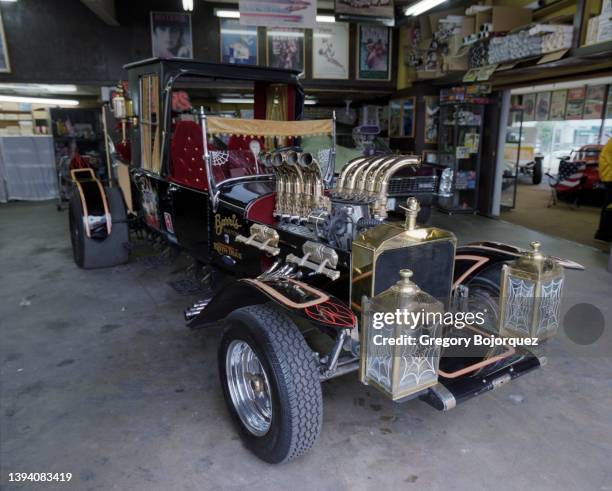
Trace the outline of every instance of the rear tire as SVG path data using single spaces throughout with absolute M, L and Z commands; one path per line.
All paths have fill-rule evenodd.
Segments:
M 317 360 L 298 328 L 288 316 L 268 305 L 256 305 L 237 309 L 228 316 L 229 326 L 224 332 L 220 345 L 218 361 L 222 387 L 228 409 L 239 430 L 244 444 L 261 459 L 270 463 L 282 463 L 293 459 L 309 451 L 314 445 L 320 433 L 322 423 L 323 407 Z M 241 385 L 236 382 L 240 378 L 236 350 L 249 353 L 252 361 L 245 376 L 248 382 Z M 262 393 L 269 402 L 263 410 L 249 413 L 249 409 Z M 250 382 L 256 379 L 257 384 L 250 388 Z M 242 391 L 237 392 L 235 387 L 243 387 Z
M 539 185 L 542 181 L 543 176 L 542 161 L 540 160 L 536 160 L 534 164 L 532 177 L 532 181 L 533 185 Z
M 69 223 L 74 261 L 80 268 L 89 269 L 104 268 L 126 263 L 128 259 L 128 227 L 124 202 L 119 188 L 106 188 L 105 190 L 112 221 L 111 233 L 103 240 L 87 237 L 83 220 L 83 210 L 79 193 L 72 193 L 69 202 Z
M 498 332 L 499 328 L 499 308 L 500 288 L 501 266 L 490 268 L 474 278 L 467 285 L 469 289 L 468 296 L 468 311 L 473 312 L 485 312 L 485 322 L 483 326 L 488 332 Z

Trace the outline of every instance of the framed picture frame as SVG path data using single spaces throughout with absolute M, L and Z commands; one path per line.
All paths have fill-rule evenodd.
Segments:
M 387 27 L 379 25 L 369 24 L 357 24 L 357 53 L 356 76 L 357 80 L 382 81 L 390 81 L 391 77 L 392 31 Z
M 389 114 L 388 133 L 389 137 L 401 137 L 402 113 L 402 107 L 401 100 L 393 100 L 393 99 L 389 101 Z
M 332 79 L 345 80 L 349 79 L 349 23 L 338 23 L 322 24 L 313 30 L 312 47 L 312 79 Z
M 437 151 L 435 150 L 423 150 L 422 153 L 422 163 L 431 164 L 437 164 Z
M 583 115 L 583 119 L 602 119 L 604 107 L 604 102 L 606 94 L 606 85 L 593 85 L 587 87 Z
M 192 26 L 190 14 L 181 12 L 158 12 L 152 11 L 150 14 L 152 53 L 153 57 L 166 59 L 171 58 L 184 58 L 189 59 L 193 58 Z
M 408 97 L 410 98 L 396 99 L 391 99 L 389 103 L 389 137 L 394 138 L 413 138 L 415 131 L 415 107 L 416 97 Z
M 575 88 L 569 89 L 568 88 L 567 97 L 565 120 L 578 120 L 583 119 L 583 115 L 585 99 L 586 95 L 586 88 L 584 86 Z
M 219 18 L 219 34 L 220 56 L 220 62 L 225 63 L 247 65 L 257 65 L 259 62 L 258 49 L 258 36 L 257 27 L 247 26 L 241 25 L 238 19 Z
M 523 116 L 523 121 L 534 121 L 535 119 L 536 93 L 531 94 L 524 94 L 522 100 L 522 104 L 524 109 Z
M 297 70 L 303 73 L 305 69 L 305 33 L 304 29 L 292 28 L 266 28 L 266 65 L 269 67 L 289 69 Z
M 424 144 L 436 144 L 438 137 L 439 111 L 439 97 L 435 96 L 424 96 Z
M 536 100 L 536 121 L 546 121 L 549 119 L 551 92 L 547 91 L 548 92 L 543 92 L 537 93 Z
M 567 98 L 567 90 L 560 90 L 552 92 L 550 107 L 550 114 L 549 119 L 553 121 L 565 120 L 565 113 Z
M 10 63 L 6 38 L 1 11 L 0 14 L 0 73 L 10 73 L 11 71 Z

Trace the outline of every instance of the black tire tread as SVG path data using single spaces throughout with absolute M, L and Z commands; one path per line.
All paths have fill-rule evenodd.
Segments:
M 298 328 L 288 316 L 272 307 L 265 305 L 254 305 L 238 309 L 228 316 L 228 320 L 242 317 L 242 313 L 258 318 L 264 327 L 262 332 L 267 344 L 266 351 L 270 356 L 270 361 L 276 372 L 282 374 L 278 382 L 283 385 L 287 395 L 287 408 L 291 422 L 291 440 L 290 447 L 286 455 L 279 463 L 289 461 L 298 457 L 309 451 L 315 444 L 321 431 L 323 415 L 323 407 L 322 394 L 316 359 Z

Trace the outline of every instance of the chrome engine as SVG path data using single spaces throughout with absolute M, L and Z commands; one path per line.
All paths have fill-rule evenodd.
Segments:
M 420 165 L 420 159 L 415 156 L 396 155 L 388 156 L 358 157 L 348 162 L 342 170 L 334 187 L 330 191 L 325 190 L 319 164 L 309 153 L 290 152 L 263 153 L 259 156 L 262 164 L 274 172 L 276 179 L 276 205 L 273 215 L 282 222 L 291 222 L 306 226 L 313 231 L 318 239 L 334 247 L 350 251 L 352 242 L 359 231 L 378 225 L 387 218 L 389 184 L 392 176 L 405 167 Z

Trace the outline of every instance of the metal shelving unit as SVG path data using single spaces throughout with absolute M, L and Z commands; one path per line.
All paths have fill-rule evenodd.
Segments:
M 448 213 L 473 213 L 477 210 L 481 159 L 482 137 L 482 130 L 484 122 L 484 105 L 471 102 L 452 102 L 440 103 L 440 114 L 438 148 L 438 164 L 453 170 L 453 193 L 451 197 L 439 199 L 438 208 L 442 211 Z

